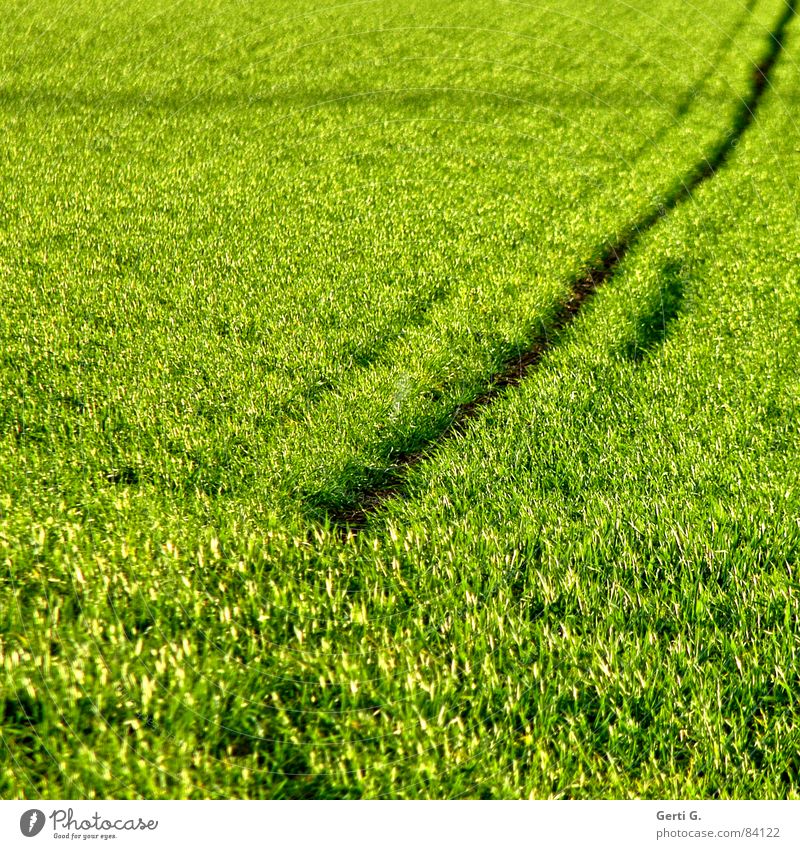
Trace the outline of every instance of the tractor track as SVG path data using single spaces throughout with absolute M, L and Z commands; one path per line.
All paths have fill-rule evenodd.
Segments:
M 406 473 L 447 440 L 464 432 L 466 425 L 508 389 L 518 386 L 530 371 L 535 368 L 598 289 L 613 278 L 621 262 L 657 222 L 688 199 L 697 188 L 710 179 L 726 164 L 741 138 L 753 122 L 762 98 L 770 86 L 770 77 L 783 51 L 787 29 L 796 14 L 796 0 L 786 0 L 785 8 L 767 37 L 766 50 L 754 65 L 747 93 L 743 95 L 728 129 L 715 146 L 670 189 L 659 203 L 626 228 L 614 243 L 609 242 L 572 282 L 568 298 L 560 304 L 544 334 L 492 376 L 487 389 L 471 401 L 455 409 L 449 425 L 421 449 L 396 455 L 393 462 L 392 481 L 385 486 L 359 491 L 356 505 L 345 509 L 329 509 L 326 513 L 329 522 L 347 536 L 365 528 L 370 517 L 385 503 L 404 494 Z

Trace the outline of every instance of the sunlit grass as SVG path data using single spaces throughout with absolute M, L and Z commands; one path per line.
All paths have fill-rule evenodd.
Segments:
M 109 6 L 101 23 L 93 5 L 19 4 L 0 23 L 0 112 L 3 127 L 0 268 L 0 729 L 0 796 L 377 797 L 797 796 L 798 428 L 800 329 L 795 201 L 798 79 L 794 35 L 756 120 L 723 171 L 650 231 L 521 385 L 496 399 L 454 439 L 436 442 L 457 406 L 476 397 L 502 362 L 543 333 L 576 272 L 711 149 L 735 113 L 782 4 L 661 3 L 639 10 L 628 4 L 369 3 L 330 11 L 271 3 L 244 10 L 224 3 Z M 359 535 L 326 524 L 325 511 L 356 504 L 364 490 L 392 480 L 397 454 L 423 447 L 430 456 L 408 472 L 403 498 L 388 500 Z

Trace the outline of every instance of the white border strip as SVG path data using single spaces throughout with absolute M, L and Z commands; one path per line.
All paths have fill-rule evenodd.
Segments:
M 779 849 L 800 846 L 800 802 L 719 801 L 687 802 L 637 801 L 437 802 L 237 801 L 0 801 L 0 844 L 4 847 L 80 844 L 163 848 L 220 846 L 229 849 L 239 846 L 364 849 L 468 847 L 607 847 L 617 849 L 678 846 L 761 847 Z M 27 837 L 22 828 L 36 832 Z

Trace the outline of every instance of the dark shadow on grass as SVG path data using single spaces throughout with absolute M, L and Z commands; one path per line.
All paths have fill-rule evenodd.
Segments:
M 403 495 L 407 470 L 416 465 L 442 440 L 463 432 L 467 423 L 511 387 L 517 386 L 562 336 L 584 305 L 601 286 L 612 279 L 623 259 L 660 220 L 691 197 L 693 192 L 725 166 L 741 138 L 753 122 L 763 96 L 769 87 L 771 73 L 782 52 L 787 29 L 796 14 L 795 0 L 788 0 L 767 40 L 763 55 L 754 66 L 747 93 L 742 96 L 729 127 L 708 153 L 668 190 L 661 200 L 623 231 L 616 240 L 607 242 L 572 283 L 569 297 L 556 310 L 546 333 L 535 339 L 528 348 L 519 352 L 492 376 L 486 389 L 472 400 L 456 409 L 448 422 L 434 437 L 393 456 L 393 467 L 373 476 L 371 487 L 349 492 L 335 502 L 325 503 L 321 493 L 315 502 L 324 509 L 326 520 L 347 534 L 363 528 L 372 514 L 388 500 Z M 387 454 L 392 454 L 392 446 L 387 446 Z
M 658 147 L 668 133 L 674 129 L 688 113 L 698 96 L 702 93 L 709 81 L 718 69 L 718 65 L 729 51 L 734 40 L 749 19 L 756 4 L 757 0 L 748 0 L 747 5 L 729 33 L 722 40 L 713 54 L 709 57 L 706 70 L 685 92 L 675 107 L 671 120 L 666 124 L 653 136 L 645 140 L 631 158 L 635 161 L 648 149 Z
M 37 739 L 37 728 L 44 720 L 44 704 L 37 698 L 32 698 L 25 693 L 17 692 L 13 696 L 9 696 L 0 703 L 0 723 L 5 728 L 5 732 L 19 745 L 33 745 Z
M 20 114 L 30 111 L 45 110 L 55 115 L 105 111 L 140 117 L 145 115 L 178 116 L 194 116 L 198 113 L 235 113 L 245 110 L 261 110 L 268 119 L 276 120 L 293 112 L 322 109 L 347 109 L 367 101 L 387 103 L 418 116 L 459 101 L 471 105 L 484 105 L 491 98 L 493 112 L 510 112 L 539 107 L 556 114 L 568 107 L 601 108 L 608 106 L 609 97 L 622 115 L 648 95 L 643 89 L 630 92 L 626 78 L 619 76 L 617 89 L 609 92 L 608 87 L 601 93 L 583 89 L 573 83 L 563 82 L 560 90 L 554 90 L 552 80 L 548 86 L 539 81 L 518 87 L 510 94 L 489 89 L 470 89 L 451 84 L 358 89 L 345 86 L 315 86 L 303 81 L 265 92 L 222 91 L 212 88 L 153 94 L 139 89 L 120 90 L 60 89 L 54 85 L 0 86 L 0 107 Z
M 677 318 L 684 299 L 685 281 L 682 264 L 676 262 L 669 262 L 662 269 L 660 277 L 660 289 L 657 297 L 650 303 L 639 317 L 634 335 L 623 347 L 623 356 L 634 362 L 640 362 L 654 349 L 663 344 L 667 336 L 670 326 Z

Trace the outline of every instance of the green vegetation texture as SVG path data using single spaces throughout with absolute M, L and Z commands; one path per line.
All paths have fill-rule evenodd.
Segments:
M 800 583 L 795 579 L 800 549 L 800 227 L 796 195 L 800 169 L 800 28 L 783 0 L 562 0 L 545 2 L 371 0 L 345 4 L 139 0 L 115 3 L 10 0 L 0 26 L 0 797 L 797 798 L 800 794 Z M 586 267 L 662 204 L 664 216 L 642 231 L 611 276 L 565 328 L 552 320 Z M 753 119 L 717 171 L 672 209 L 668 198 L 733 134 L 783 15 L 784 42 Z M 451 433 L 452 417 L 488 390 L 505 365 L 544 339 L 550 344 L 540 363 Z M 364 528 L 348 528 L 338 517 L 372 504 Z

